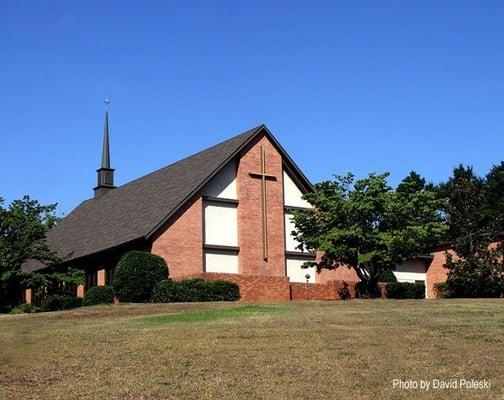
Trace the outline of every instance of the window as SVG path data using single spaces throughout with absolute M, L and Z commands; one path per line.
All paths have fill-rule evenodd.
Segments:
M 108 268 L 107 270 L 106 268 L 105 283 L 107 285 L 111 285 L 112 283 L 113 274 L 114 270 L 113 268 Z
M 287 276 L 291 282 L 301 282 L 306 283 L 307 280 L 305 275 L 309 275 L 308 283 L 316 283 L 316 271 L 315 267 L 302 268 L 303 263 L 310 260 L 300 259 L 289 258 L 286 260 Z
M 86 274 L 86 287 L 89 288 L 97 285 L 97 271 L 95 270 L 93 271 L 87 271 Z
M 205 253 L 205 272 L 234 273 L 238 273 L 238 254 L 233 252 L 224 252 L 208 250 Z
M 204 206 L 205 214 L 205 244 L 227 246 L 238 246 L 237 223 L 237 209 L 236 204 L 219 203 L 209 202 Z

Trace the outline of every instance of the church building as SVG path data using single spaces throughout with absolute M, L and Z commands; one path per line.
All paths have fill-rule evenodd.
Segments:
M 347 268 L 317 273 L 314 268 L 301 268 L 305 261 L 314 259 L 315 254 L 300 251 L 292 234 L 294 225 L 291 219 L 293 210 L 311 207 L 301 196 L 312 189 L 308 179 L 265 125 L 258 126 L 221 143 L 118 187 L 114 183 L 114 172 L 110 160 L 108 111 L 105 118 L 101 167 L 97 171 L 98 177 L 93 198 L 84 201 L 50 231 L 47 239 L 50 246 L 55 249 L 63 261 L 60 268 L 74 267 L 86 270 L 86 286 L 76 288 L 76 295 L 83 296 L 88 287 L 111 284 L 115 266 L 122 255 L 131 249 L 147 251 L 165 258 L 171 279 L 198 277 L 209 279 L 225 279 L 238 283 L 243 300 L 286 300 L 300 298 L 337 298 L 351 294 L 357 280 L 355 273 Z M 30 269 L 40 269 L 45 267 L 40 265 Z

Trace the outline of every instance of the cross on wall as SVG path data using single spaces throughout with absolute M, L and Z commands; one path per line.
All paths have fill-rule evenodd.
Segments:
M 267 191 L 266 182 L 269 180 L 276 181 L 277 178 L 273 175 L 266 174 L 265 153 L 264 146 L 260 146 L 260 172 L 249 172 L 249 176 L 256 178 L 261 179 L 261 197 L 262 219 L 262 231 L 263 253 L 263 259 L 266 260 L 268 259 L 268 242 L 267 209 Z

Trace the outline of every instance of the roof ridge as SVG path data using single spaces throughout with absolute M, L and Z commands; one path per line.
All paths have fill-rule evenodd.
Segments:
M 65 263 L 138 240 L 148 241 L 184 207 L 225 165 L 265 134 L 282 155 L 287 170 L 293 173 L 306 188 L 312 186 L 265 125 L 259 125 L 222 142 L 209 147 L 150 173 L 134 179 L 107 193 L 100 199 L 88 199 L 82 202 L 48 233 L 48 242 L 53 249 L 66 258 Z
M 236 135 L 228 139 L 192 154 L 187 156 L 172 163 L 164 166 L 146 174 L 139 177 L 133 179 L 121 185 L 116 187 L 113 191 L 110 191 L 100 198 L 106 198 L 108 193 L 112 193 L 125 187 L 137 181 L 160 172 L 164 170 L 172 167 L 177 164 L 199 155 L 202 153 L 209 151 L 215 148 L 223 145 L 229 142 L 237 139 L 242 136 L 251 135 L 255 134 L 258 130 L 262 129 L 266 125 L 262 124 L 243 132 Z M 91 198 L 87 200 L 94 200 Z

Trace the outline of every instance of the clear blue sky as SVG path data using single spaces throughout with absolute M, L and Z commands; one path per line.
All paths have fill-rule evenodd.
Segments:
M 361 176 L 371 171 L 391 171 L 394 185 L 412 169 L 435 182 L 445 179 L 458 162 L 470 164 L 481 174 L 504 158 L 504 1 L 348 1 L 344 2 L 210 1 L 31 1 L 3 0 L 0 4 L 0 195 L 9 201 L 27 194 L 45 203 L 59 202 L 58 214 L 67 213 L 81 201 L 91 196 L 100 160 L 104 96 L 112 99 L 110 115 L 112 162 L 119 185 L 264 122 L 314 183 L 349 170 Z

